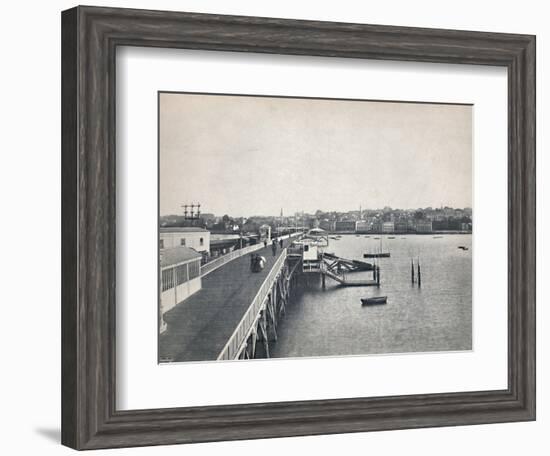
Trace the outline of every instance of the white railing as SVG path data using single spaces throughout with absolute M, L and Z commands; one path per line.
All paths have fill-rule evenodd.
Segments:
M 246 312 L 217 358 L 219 360 L 229 360 L 234 359 L 238 355 L 239 349 L 242 345 L 258 315 L 277 277 L 284 265 L 287 255 L 287 251 L 285 247 L 273 266 Z
M 259 243 L 241 249 L 235 250 L 227 254 L 213 260 L 207 263 L 201 267 L 201 276 L 203 277 L 223 265 L 231 261 L 240 257 L 258 250 L 264 247 L 263 243 Z

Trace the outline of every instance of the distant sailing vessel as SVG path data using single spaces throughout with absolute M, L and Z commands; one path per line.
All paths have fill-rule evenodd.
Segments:
M 375 305 L 386 304 L 387 302 L 387 296 L 378 296 L 380 297 L 362 298 L 361 297 L 361 301 L 363 306 L 370 305 Z
M 382 247 L 382 239 L 380 238 L 374 238 L 380 240 L 380 245 L 379 252 L 375 253 L 367 253 L 363 254 L 364 259 L 365 258 L 389 258 L 391 253 L 387 252 L 383 252 Z M 393 236 L 392 239 L 394 238 Z

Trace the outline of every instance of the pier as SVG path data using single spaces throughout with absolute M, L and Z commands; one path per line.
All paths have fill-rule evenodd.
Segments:
M 200 271 L 200 286 L 161 316 L 161 333 L 159 339 L 159 362 L 172 362 L 269 358 L 273 345 L 277 340 L 277 329 L 290 297 L 291 290 L 298 276 L 315 274 L 325 289 L 327 277 L 343 287 L 380 287 L 380 266 L 362 261 L 345 259 L 323 251 L 328 244 L 327 236 L 312 230 L 308 234 L 298 233 L 285 236 L 282 247 L 276 242 L 277 249 L 273 253 L 271 241 L 265 248 L 263 242 L 236 250 L 202 265 Z M 180 276 L 187 280 L 194 276 L 189 273 L 178 272 L 182 266 L 176 266 L 175 272 L 163 271 L 169 280 L 164 293 L 169 293 L 175 286 L 175 296 L 181 296 Z M 265 258 L 265 266 L 258 272 L 253 272 L 251 266 L 251 255 L 259 255 Z M 356 271 L 372 271 L 372 277 L 353 277 Z M 166 261 L 170 260 L 168 252 L 164 255 Z M 193 258 L 187 261 L 197 261 Z
M 262 245 L 250 250 L 266 258 L 266 266 L 260 273 L 251 273 L 249 251 L 236 253 L 229 258 L 219 259 L 218 263 L 209 267 L 202 276 L 202 289 L 163 315 L 168 329 L 160 335 L 159 342 L 160 362 L 168 362 L 243 359 L 258 357 L 269 357 L 269 346 L 277 337 L 277 324 L 285 309 L 293 276 L 297 268 L 292 268 L 292 262 L 287 262 L 287 250 L 290 240 L 286 239 L 281 250 L 278 245 L 274 256 L 270 244 L 265 249 Z
M 321 263 L 320 272 L 322 274 L 322 278 L 323 284 L 325 280 L 323 276 L 327 276 L 337 282 L 342 286 L 380 286 L 379 278 L 368 279 L 364 278 L 360 279 L 350 278 L 349 274 L 343 273 L 339 274 L 331 270 L 325 263 Z M 378 276 L 375 269 L 374 274 L 377 278 Z

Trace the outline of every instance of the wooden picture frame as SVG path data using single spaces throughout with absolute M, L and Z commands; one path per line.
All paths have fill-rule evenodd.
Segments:
M 535 420 L 535 36 L 323 22 L 92 7 L 78 7 L 62 12 L 62 443 L 76 449 L 89 449 L 307 435 Z M 115 51 L 118 46 L 136 46 L 409 61 L 501 66 L 508 68 L 508 388 L 503 390 L 273 403 L 122 411 L 115 408 L 115 250 Z

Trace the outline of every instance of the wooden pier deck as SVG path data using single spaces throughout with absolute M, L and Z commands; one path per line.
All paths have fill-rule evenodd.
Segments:
M 267 262 L 263 271 L 254 274 L 250 269 L 250 256 L 246 255 L 225 264 L 202 278 L 202 289 L 164 315 L 164 319 L 168 324 L 168 329 L 159 337 L 159 359 L 176 362 L 216 360 L 251 304 L 282 252 L 278 245 L 276 256 L 272 254 L 271 245 L 267 247 L 260 249 L 256 253 L 265 257 Z M 285 239 L 284 248 L 291 242 Z

